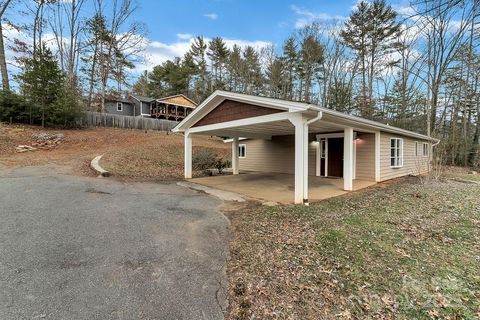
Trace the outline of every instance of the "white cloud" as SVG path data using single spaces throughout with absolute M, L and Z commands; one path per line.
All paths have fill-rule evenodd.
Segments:
M 295 23 L 295 28 L 301 28 L 316 21 L 324 21 L 345 20 L 345 17 L 337 15 L 332 15 L 325 13 L 317 13 L 295 5 L 291 5 L 290 8 L 293 12 L 299 16 Z
M 146 40 L 144 44 L 145 48 L 145 61 L 136 66 L 134 72 L 139 74 L 145 70 L 151 71 L 153 67 L 162 63 L 168 60 L 172 60 L 176 57 L 182 57 L 190 48 L 194 38 L 193 36 L 188 39 L 178 39 L 180 40 L 172 43 L 165 43 L 157 41 Z M 253 41 L 240 39 L 229 39 L 223 38 L 227 47 L 231 50 L 235 44 L 243 48 L 249 45 L 259 51 L 263 48 L 272 44 L 271 42 L 256 40 Z M 209 38 L 203 38 L 208 43 L 211 39 Z
M 193 35 L 189 33 L 179 33 L 176 35 L 178 39 L 187 40 L 192 39 L 193 37 Z
M 215 13 L 206 13 L 208 14 L 204 14 L 204 16 L 212 20 L 216 20 L 218 17 L 219 16 Z

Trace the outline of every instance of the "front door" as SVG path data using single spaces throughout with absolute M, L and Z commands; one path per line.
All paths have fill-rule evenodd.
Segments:
M 343 177 L 343 162 L 344 142 L 344 138 L 328 138 L 328 175 L 335 177 Z

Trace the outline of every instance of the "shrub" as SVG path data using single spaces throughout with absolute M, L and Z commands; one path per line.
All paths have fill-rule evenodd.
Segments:
M 197 152 L 193 155 L 192 161 L 192 165 L 193 169 L 198 170 L 203 170 L 210 169 L 216 167 L 217 159 L 217 154 L 216 154 L 210 150 L 206 150 L 204 149 Z
M 215 167 L 219 172 L 219 174 L 222 174 L 223 170 L 228 167 L 229 167 L 231 163 L 230 162 L 229 160 L 225 160 L 221 158 L 217 158 L 216 160 Z

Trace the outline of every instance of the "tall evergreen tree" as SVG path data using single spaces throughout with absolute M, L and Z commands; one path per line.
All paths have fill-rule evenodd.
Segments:
M 400 24 L 396 19 L 397 15 L 391 6 L 386 4 L 384 0 L 374 0 L 372 4 L 364 1 L 360 2 L 345 24 L 345 28 L 341 31 L 341 36 L 345 44 L 356 52 L 357 57 L 360 61 L 361 65 L 362 82 L 361 87 L 361 94 L 359 98 L 359 108 L 362 115 L 371 118 L 374 114 L 373 91 L 373 83 L 376 73 L 381 66 L 385 66 L 383 59 L 393 50 L 397 36 L 400 31 Z
M 227 62 L 229 51 L 223 39 L 219 37 L 215 37 L 209 42 L 207 54 L 208 57 L 211 61 L 212 70 L 213 86 L 212 91 L 218 89 L 224 89 L 225 85 L 224 80 L 224 72 L 225 66 Z
M 40 112 L 41 124 L 44 128 L 48 116 L 56 101 L 60 94 L 62 86 L 64 85 L 64 75 L 50 49 L 43 44 L 42 49 L 38 51 L 35 56 L 25 60 L 24 64 L 23 71 L 17 78 L 20 80 L 22 93 L 26 96 L 28 103 L 32 106 L 31 119 L 35 117 L 37 112 Z

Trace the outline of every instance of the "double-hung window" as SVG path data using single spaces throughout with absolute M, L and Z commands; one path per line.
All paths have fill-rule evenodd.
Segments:
M 391 138 L 390 140 L 391 144 L 390 149 L 391 147 L 391 159 L 390 166 L 394 168 L 398 168 L 403 166 L 403 139 L 399 138 Z
M 238 151 L 239 158 L 245 158 L 246 156 L 246 144 L 239 144 Z
M 117 111 L 121 112 L 122 110 L 123 112 L 123 103 L 122 102 L 118 102 L 117 105 Z
M 424 157 L 428 157 L 429 155 L 429 147 L 428 143 L 423 143 L 423 155 Z

